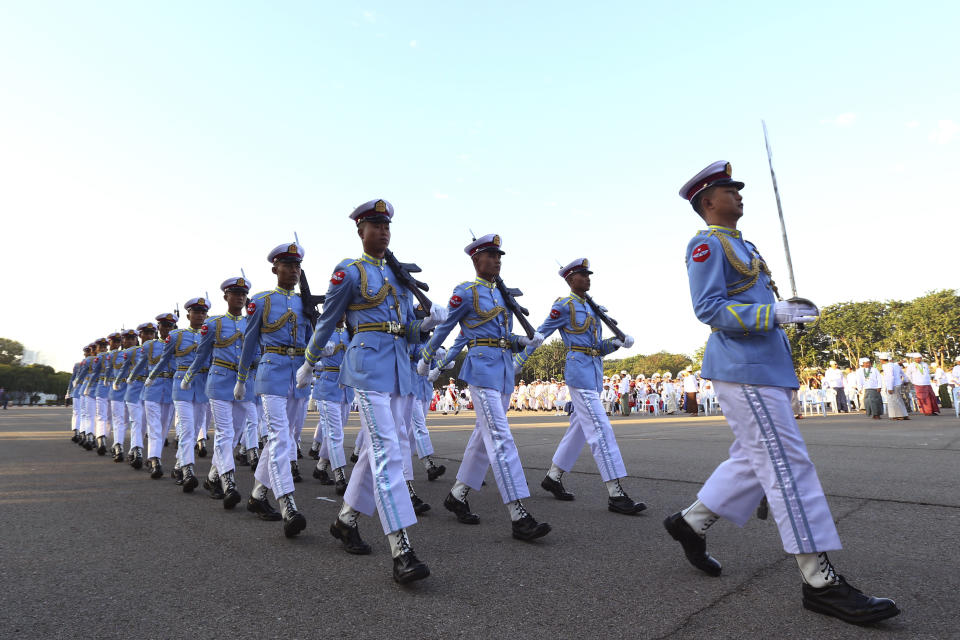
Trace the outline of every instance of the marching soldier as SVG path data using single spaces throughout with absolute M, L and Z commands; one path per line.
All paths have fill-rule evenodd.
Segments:
M 213 418 L 214 434 L 214 449 L 211 467 L 204 484 L 213 498 L 223 500 L 223 509 L 231 509 L 240 502 L 241 496 L 236 487 L 233 448 L 237 437 L 244 437 L 246 447 L 256 450 L 256 435 L 253 429 L 257 418 L 251 388 L 240 401 L 236 400 L 233 393 L 236 382 L 247 319 L 242 314 L 246 304 L 250 285 L 242 276 L 226 279 L 220 286 L 228 308 L 225 314 L 208 317 L 200 329 L 200 340 L 195 359 L 189 367 L 180 384 L 182 390 L 189 390 L 199 372 L 207 371 L 205 393 L 209 400 Z
M 89 363 L 92 359 L 91 353 L 95 349 L 95 345 L 88 345 L 83 348 L 84 359 L 74 365 L 73 372 L 68 387 L 68 394 L 72 399 L 74 435 L 71 439 L 74 443 L 82 445 L 85 441 L 85 417 L 83 396 L 81 392 L 82 384 L 89 369 Z
M 448 304 L 448 317 L 435 330 L 433 338 L 422 348 L 418 371 L 422 376 L 429 372 L 429 363 L 448 334 L 459 323 L 469 349 L 459 375 L 468 385 L 477 413 L 477 423 L 468 442 L 456 481 L 444 502 L 444 507 L 456 515 L 459 523 L 479 524 L 479 515 L 470 512 L 467 496 L 470 489 L 479 490 L 488 469 L 492 467 L 499 491 L 510 515 L 513 538 L 528 541 L 547 535 L 551 529 L 549 523 L 538 523 L 521 502 L 530 495 L 524 473 L 506 415 L 517 372 L 523 363 L 513 356 L 525 347 L 537 348 L 544 338 L 538 333 L 532 338 L 512 334 L 513 318 L 495 282 L 499 277 L 502 252 L 500 235 L 489 234 L 471 242 L 464 250 L 473 263 L 477 277 L 456 286 Z
M 575 497 L 562 486 L 562 475 L 571 470 L 585 443 L 588 443 L 608 492 L 608 509 L 613 512 L 630 515 L 636 514 L 647 508 L 643 502 L 634 502 L 623 489 L 620 482 L 627 474 L 614 433 L 599 396 L 602 389 L 603 357 L 622 347 L 630 348 L 634 339 L 628 335 L 623 342 L 616 338 L 602 339 L 602 324 L 584 296 L 591 288 L 589 262 L 586 258 L 579 258 L 560 269 L 559 274 L 570 287 L 570 294 L 555 301 L 547 317 L 536 331 L 545 338 L 558 330 L 567 350 L 564 375 L 574 407 L 569 426 L 553 457 L 551 468 L 540 484 L 558 500 L 569 501 Z M 524 363 L 533 350 L 527 347 L 517 358 Z M 629 387 L 623 396 L 629 397 Z
M 246 384 L 253 361 L 260 354 L 253 390 L 261 398 L 267 429 L 267 442 L 264 455 L 255 472 L 256 482 L 246 508 L 264 520 L 283 520 L 284 535 L 294 537 L 306 527 L 306 519 L 297 509 L 294 497 L 294 486 L 297 452 L 295 439 L 305 420 L 308 391 L 297 389 L 295 375 L 303 360 L 306 345 L 312 334 L 312 328 L 306 320 L 301 296 L 293 290 L 299 282 L 304 251 L 298 243 L 290 243 L 275 247 L 266 257 L 278 279 L 274 290 L 257 293 L 248 304 L 248 312 L 234 398 L 240 402 L 247 397 Z M 267 499 L 267 490 L 272 490 L 280 505 L 282 513 L 278 515 Z
M 183 493 L 191 493 L 199 484 L 194 471 L 194 445 L 198 420 L 204 420 L 208 409 L 206 397 L 200 389 L 193 388 L 183 389 L 180 384 L 188 369 L 196 357 L 196 352 L 199 342 L 199 331 L 207 315 L 209 304 L 203 297 L 189 299 L 185 305 L 189 327 L 172 330 L 165 340 L 163 351 L 158 362 L 152 368 L 145 384 L 150 387 L 161 372 L 165 372 L 171 363 L 176 369 L 172 379 L 172 398 L 174 407 L 178 442 L 177 461 L 174 468 L 176 484 L 182 486 Z M 207 373 L 200 369 L 198 375 Z
M 709 225 L 689 242 L 686 259 L 691 296 L 696 316 L 712 328 L 703 359 L 703 377 L 710 379 L 735 437 L 728 459 L 712 473 L 693 504 L 663 521 L 666 529 L 681 545 L 691 564 L 711 576 L 720 576 L 721 564 L 706 551 L 705 532 L 722 516 L 742 527 L 766 495 L 777 523 L 785 551 L 795 555 L 802 575 L 803 607 L 853 623 L 875 622 L 900 613 L 892 600 L 866 596 L 836 573 L 826 553 L 842 546 L 816 472 L 792 413 L 791 396 L 798 384 L 786 335 L 779 325 L 815 321 L 819 311 L 807 301 L 777 301 L 770 272 L 754 245 L 744 240 L 736 225 L 744 213 L 740 191 L 745 185 L 732 179 L 730 164 L 720 160 L 704 169 L 682 187 L 679 193 Z
M 143 343 L 141 350 L 142 357 L 134 364 L 128 377 L 128 385 L 142 377 L 144 386 L 142 394 L 145 417 L 149 436 L 148 445 L 148 465 L 152 479 L 160 479 L 163 474 L 161 459 L 164 442 L 174 418 L 174 411 L 172 400 L 173 363 L 168 359 L 162 367 L 158 367 L 170 332 L 176 328 L 178 318 L 173 312 L 156 315 L 158 330 L 158 338 Z M 148 383 L 148 374 L 153 375 L 154 379 Z
M 351 340 L 345 327 L 346 319 L 345 314 L 337 324 L 327 343 L 319 353 L 320 359 L 314 369 L 312 397 L 315 401 L 319 416 L 311 452 L 316 451 L 318 461 L 312 475 L 323 485 L 334 485 L 337 495 L 343 496 L 347 488 L 345 473 L 346 460 L 343 443 L 344 429 L 354 397 L 353 389 L 339 384 L 340 372 L 346 350 Z M 332 466 L 333 477 L 329 476 Z
M 109 396 L 114 444 L 113 445 L 113 461 L 119 463 L 124 461 L 124 453 L 123 448 L 126 437 L 126 432 L 130 417 L 124 400 L 126 389 L 125 378 L 121 377 L 125 362 L 125 357 L 129 349 L 137 347 L 137 332 L 131 329 L 121 332 L 121 344 L 122 350 L 115 352 L 111 360 L 109 382 L 111 386 Z
M 423 321 L 416 319 L 408 294 L 385 259 L 390 240 L 390 226 L 394 211 L 390 203 L 378 198 L 359 206 L 350 214 L 364 248 L 360 259 L 341 261 L 334 270 L 326 296 L 323 312 L 306 354 L 306 362 L 298 374 L 298 384 L 306 386 L 313 374 L 312 369 L 344 313 L 353 336 L 341 366 L 339 383 L 354 388 L 364 435 L 359 457 L 349 481 L 340 512 L 330 529 L 332 535 L 341 540 L 347 553 L 369 554 L 372 548 L 360 538 L 357 520 L 360 513 L 370 516 L 376 510 L 391 547 L 394 581 L 406 583 L 428 577 L 430 568 L 416 557 L 406 529 L 418 521 L 404 478 L 404 464 L 401 443 L 404 406 L 414 388 L 409 363 L 408 342 L 442 318 L 443 309 L 434 304 L 430 318 Z
M 140 346 L 135 345 L 125 349 L 121 355 L 123 366 L 118 375 L 118 381 L 123 380 L 125 384 L 124 400 L 129 418 L 131 433 L 131 448 L 129 456 L 130 465 L 135 469 L 140 469 L 143 465 L 143 449 L 146 430 L 146 423 L 143 399 L 144 382 L 147 378 L 143 375 L 131 376 L 130 372 L 136 367 L 137 363 L 145 358 L 143 350 L 147 342 L 154 340 L 156 336 L 156 326 L 152 321 L 138 325 L 137 330 L 140 342 Z

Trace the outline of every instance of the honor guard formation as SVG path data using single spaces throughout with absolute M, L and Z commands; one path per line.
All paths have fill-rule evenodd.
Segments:
M 476 421 L 444 505 L 457 525 L 477 526 L 491 514 L 475 514 L 468 500 L 491 470 L 515 539 L 529 543 L 549 534 L 553 525 L 537 520 L 523 501 L 531 495 L 507 415 L 520 367 L 556 331 L 567 349 L 562 400 L 573 406 L 569 425 L 539 486 L 560 501 L 576 500 L 562 484 L 586 442 L 602 479 L 609 512 L 636 516 L 648 507 L 627 495 L 620 481 L 628 474 L 609 419 L 602 358 L 634 343 L 589 295 L 592 272 L 587 258 L 577 258 L 558 271 L 569 291 L 556 300 L 537 329 L 531 326 L 501 275 L 504 241 L 495 233 L 472 240 L 464 250 L 473 269 L 454 289 L 446 305 L 432 304 L 413 275 L 420 268 L 399 262 L 389 248 L 395 208 L 379 198 L 357 207 L 350 215 L 362 244 L 360 257 L 341 260 L 333 269 L 325 296 L 312 296 L 301 266 L 306 251 L 298 242 L 284 243 L 267 254 L 277 281 L 271 289 L 252 294 L 246 277 L 228 277 L 220 286 L 228 312 L 210 317 L 207 297 L 192 297 L 184 305 L 185 319 L 167 310 L 134 329 L 111 334 L 83 348 L 84 359 L 75 365 L 68 392 L 74 400 L 73 442 L 104 456 L 110 450 L 114 461 L 147 468 L 151 479 L 164 478 L 163 455 L 171 426 L 175 424 L 176 446 L 167 456 L 176 485 L 189 494 L 200 486 L 195 457 L 213 456 L 201 486 L 230 510 L 243 500 L 236 486 L 237 465 L 250 468 L 256 479 L 246 509 L 261 520 L 280 522 L 285 536 L 294 537 L 308 525 L 296 502 L 301 435 L 311 397 L 319 414 L 308 456 L 318 460 L 311 476 L 343 498 L 330 532 L 348 554 L 372 553 L 360 533 L 360 516 L 377 516 L 391 547 L 394 580 L 403 584 L 429 577 L 429 566 L 415 553 L 412 527 L 430 506 L 418 497 L 413 484 L 414 453 L 433 482 L 447 471 L 435 462 L 426 420 L 434 382 L 464 348 L 467 352 L 460 373 L 476 410 Z M 720 576 L 723 564 L 707 550 L 706 533 L 722 518 L 742 527 L 759 507 L 772 511 L 785 552 L 795 555 L 800 570 L 802 606 L 853 623 L 872 623 L 900 613 L 893 600 L 865 595 L 836 571 L 827 554 L 842 547 L 827 501 L 795 420 L 791 397 L 799 385 L 783 325 L 816 321 L 819 309 L 805 299 L 781 300 L 764 259 L 737 227 L 743 214 L 742 183 L 733 179 L 730 164 L 720 160 L 699 172 L 679 190 L 707 226 L 688 243 L 686 263 L 694 314 L 712 329 L 703 359 L 702 377 L 710 382 L 735 438 L 727 460 L 718 466 L 689 506 L 665 518 L 663 525 L 691 565 L 707 576 Z M 857 373 L 869 410 L 876 412 L 881 385 L 896 386 L 895 370 L 876 372 L 867 361 Z M 344 425 L 354 403 L 362 426 L 349 461 L 344 450 Z M 909 374 L 920 380 L 929 374 L 919 355 Z M 441 346 L 452 332 L 457 335 L 448 352 Z M 924 406 L 937 403 L 917 394 Z M 604 338 L 604 325 L 615 335 Z

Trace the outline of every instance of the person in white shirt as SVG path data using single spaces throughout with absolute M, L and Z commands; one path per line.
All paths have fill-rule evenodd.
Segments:
M 629 416 L 630 412 L 630 399 L 631 395 L 630 378 L 626 371 L 623 371 L 618 390 L 620 395 L 620 401 L 621 415 L 625 417 Z
M 844 384 L 844 391 L 848 404 L 848 408 L 852 411 L 860 411 L 862 403 L 860 396 L 860 391 L 857 385 L 857 376 L 855 371 L 848 367 L 845 369 Z
M 905 355 L 915 360 L 907 365 L 906 375 L 914 386 L 920 411 L 925 415 L 939 415 L 939 406 L 931 385 L 931 378 L 929 365 L 923 361 L 923 356 L 919 353 L 910 353 Z
M 610 384 L 605 382 L 603 388 L 603 390 L 600 395 L 600 400 L 605 412 L 608 416 L 612 415 L 613 405 L 616 399 L 616 392 L 611 388 Z
M 684 401 L 686 413 L 696 415 L 698 412 L 698 400 L 697 402 L 698 383 L 696 375 L 692 371 L 692 367 L 688 367 L 682 374 L 682 389 L 686 399 Z
M 901 388 L 904 380 L 902 368 L 897 363 L 892 361 L 890 352 L 880 352 L 876 354 L 881 363 L 883 374 L 883 386 L 886 394 L 888 415 L 891 420 L 909 420 L 907 409 L 901 394 Z
M 836 394 L 836 408 L 838 412 L 848 413 L 849 411 L 847 399 L 844 388 L 844 376 L 842 370 L 840 370 L 836 361 L 830 359 L 829 367 L 825 372 L 823 380 L 825 386 L 832 388 Z
M 870 358 L 863 356 L 860 360 L 860 368 L 856 371 L 857 381 L 857 388 L 863 391 L 863 406 L 866 414 L 874 419 L 879 420 L 883 412 L 883 402 L 880 394 L 880 390 L 882 385 L 882 377 L 880 373 L 872 364 Z
M 669 371 L 663 374 L 661 392 L 664 404 L 664 411 L 668 414 L 673 414 L 677 412 L 678 406 L 676 388 L 672 380 L 672 375 Z

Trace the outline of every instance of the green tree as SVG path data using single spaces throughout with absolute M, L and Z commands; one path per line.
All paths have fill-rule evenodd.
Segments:
M 560 339 L 555 339 L 545 343 L 528 358 L 521 371 L 520 377 L 525 380 L 559 378 L 563 377 L 567 350 L 563 343 Z
M 24 349 L 23 345 L 17 341 L 5 338 L 0 338 L 0 364 L 19 364 L 22 358 Z

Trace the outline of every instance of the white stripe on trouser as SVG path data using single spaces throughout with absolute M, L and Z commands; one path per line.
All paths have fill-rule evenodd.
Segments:
M 187 401 L 173 401 L 176 413 L 176 425 L 178 442 L 177 461 L 180 467 L 195 463 L 194 450 L 196 439 L 197 419 L 205 413 L 208 407 L 207 403 Z
M 249 450 L 258 447 L 258 432 L 259 416 L 256 404 L 252 401 L 245 401 L 240 403 L 244 410 L 243 429 L 234 433 L 234 447 L 238 444 L 242 444 L 244 450 Z
M 390 533 L 415 524 L 417 520 L 404 478 L 398 425 L 402 418 L 403 397 L 383 392 L 368 391 L 357 389 L 356 394 L 362 427 L 365 435 L 359 458 L 352 472 L 344 499 L 346 503 L 358 511 L 368 516 L 377 510 L 384 533 Z
M 144 444 L 145 423 L 145 419 L 143 403 L 139 402 L 126 402 L 127 414 L 129 418 L 130 438 L 130 444 L 131 448 L 138 447 L 142 448 Z
M 740 526 L 744 525 L 754 512 L 762 497 L 766 495 L 779 530 L 785 552 L 793 554 L 840 550 L 842 546 L 823 491 L 793 414 L 790 389 L 714 381 L 714 387 L 724 415 L 735 436 L 729 459 L 718 466 L 699 492 L 698 497 L 710 510 Z
M 96 416 L 95 421 L 95 435 L 98 437 L 107 435 L 111 428 L 110 411 L 110 403 L 108 398 L 102 398 L 98 397 L 95 401 L 95 412 Z
M 114 444 L 119 443 L 122 447 L 126 438 L 126 431 L 128 420 L 127 410 L 124 401 L 110 400 L 111 412 L 111 416 L 113 439 Z
M 588 443 L 603 481 L 605 482 L 627 476 L 625 466 L 609 420 L 603 408 L 597 391 L 568 387 L 574 408 L 570 418 L 570 425 L 559 444 L 552 461 L 561 469 L 566 472 L 570 471 L 583 448 L 584 442 Z
M 506 411 L 509 405 L 510 394 L 501 394 L 498 390 L 468 385 L 477 413 L 476 424 L 467 444 L 457 476 L 458 480 L 475 490 L 480 489 L 488 468 L 492 469 L 504 504 L 530 496 L 516 445 L 506 418 Z
M 408 428 L 412 402 L 416 401 L 412 395 L 399 396 L 399 413 L 400 419 L 397 423 L 398 442 L 401 450 L 401 457 L 404 479 L 412 482 L 414 478 L 413 473 L 411 439 Z
M 148 458 L 161 458 L 163 450 L 163 442 L 166 437 L 170 427 L 174 413 L 172 403 L 163 403 L 147 400 L 143 402 L 149 436 L 148 445 Z
M 214 433 L 214 440 L 212 464 L 220 475 L 235 469 L 233 453 L 233 444 L 235 440 L 235 434 L 243 429 L 246 423 L 247 411 L 246 405 L 253 404 L 248 402 L 227 401 L 210 399 L 210 404 Z
M 321 443 L 319 458 L 329 460 L 331 467 L 335 469 L 345 466 L 346 460 L 343 446 L 344 434 L 344 426 L 349 414 L 349 406 L 344 403 L 322 400 L 317 400 L 317 406 L 319 417 L 315 439 Z
M 264 457 L 258 465 L 255 474 L 257 480 L 272 491 L 276 498 L 294 492 L 294 486 L 289 461 L 296 459 L 296 448 L 292 438 L 291 421 L 303 415 L 307 400 L 283 396 L 261 394 L 260 396 L 267 425 L 267 443 L 264 449 Z
M 410 439 L 411 446 L 415 446 L 418 457 L 421 459 L 434 454 L 434 450 L 430 436 L 426 426 L 426 422 L 425 417 L 429 409 L 429 402 L 414 398 L 411 403 L 410 422 L 408 426 L 408 432 Z

